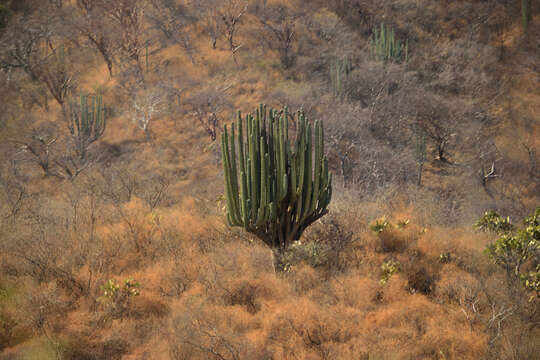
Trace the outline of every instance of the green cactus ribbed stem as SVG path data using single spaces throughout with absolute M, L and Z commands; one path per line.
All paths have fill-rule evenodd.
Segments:
M 64 109 L 64 113 L 67 117 L 67 123 L 68 129 L 74 141 L 80 159 L 84 161 L 89 146 L 103 136 L 106 126 L 105 107 L 102 100 L 102 96 L 100 92 L 95 95 L 80 94 L 78 106 L 71 102 L 68 110 Z
M 351 65 L 347 57 L 343 59 L 339 59 L 334 62 L 330 63 L 330 83 L 332 90 L 332 95 L 340 100 L 344 100 L 345 91 L 345 86 L 348 76 L 352 69 Z
M 526 31 L 528 27 L 528 25 L 531 19 L 530 6 L 530 0 L 521 0 L 521 4 L 522 20 L 523 29 Z
M 374 27 L 371 39 L 370 51 L 373 58 L 378 61 L 399 63 L 408 61 L 408 40 L 402 41 L 396 38 L 395 30 L 387 26 L 383 23 L 381 23 L 380 28 Z
M 297 118 L 298 124 L 293 150 L 288 139 L 288 110 L 277 111 L 267 110 L 265 106 L 260 106 L 253 115 L 249 114 L 243 119 L 239 112 L 237 123 L 232 125 L 230 134 L 225 126 L 222 136 L 222 158 L 225 181 L 225 195 L 227 210 L 227 220 L 230 226 L 241 226 L 261 239 L 269 246 L 278 251 L 283 251 L 294 241 L 299 239 L 302 233 L 308 226 L 328 212 L 328 207 L 331 197 L 331 176 L 328 171 L 327 159 L 324 155 L 324 147 L 322 122 L 318 121 L 313 124 L 306 121 L 304 113 L 300 111 Z

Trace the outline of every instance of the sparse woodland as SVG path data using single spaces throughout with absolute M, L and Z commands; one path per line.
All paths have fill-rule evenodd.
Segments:
M 0 0 L 0 360 L 31 359 L 214 359 L 218 360 L 279 359 L 536 359 L 540 353 L 540 5 L 533 0 L 326 0 Z M 260 103 L 272 109 L 289 108 L 276 123 L 243 134 L 253 149 L 240 155 L 220 141 L 229 137 L 238 112 L 255 115 Z M 314 180 L 292 195 L 291 171 L 305 167 Z M 313 131 L 313 157 L 305 134 L 294 150 L 276 150 L 281 140 Z M 237 158 L 242 169 L 229 165 Z

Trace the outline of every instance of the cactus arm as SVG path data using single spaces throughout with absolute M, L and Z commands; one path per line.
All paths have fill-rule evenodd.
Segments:
M 322 163 L 322 154 L 321 131 L 321 125 L 319 121 L 315 121 L 315 150 L 314 173 L 314 181 L 312 198 L 311 203 L 310 212 L 314 212 L 316 208 L 317 202 L 319 198 L 320 182 Z
M 306 141 L 306 150 L 305 152 L 306 162 L 304 180 L 306 184 L 305 189 L 303 200 L 304 202 L 302 207 L 303 211 L 302 220 L 306 219 L 310 214 L 311 204 L 311 200 L 313 185 L 312 176 L 312 147 L 311 124 L 307 124 Z

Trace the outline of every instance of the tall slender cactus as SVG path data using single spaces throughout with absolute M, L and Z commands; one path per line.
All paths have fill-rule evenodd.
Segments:
M 528 24 L 531 20 L 530 4 L 530 0 L 521 0 L 521 5 L 522 21 L 523 27 L 525 31 L 527 30 L 528 26 Z
M 242 226 L 245 230 L 254 234 L 275 251 L 281 253 L 293 242 L 299 239 L 306 228 L 327 213 L 332 191 L 332 177 L 328 170 L 328 162 L 324 152 L 323 129 L 321 121 L 315 121 L 314 126 L 305 119 L 303 111 L 298 112 L 298 123 L 294 145 L 289 144 L 288 125 L 288 108 L 278 111 L 268 110 L 262 104 L 253 115 L 247 115 L 244 122 L 239 111 L 237 124 L 232 123 L 230 136 L 226 126 L 222 135 L 222 158 L 225 181 L 225 196 L 227 204 L 227 220 L 230 226 Z M 314 127 L 314 139 L 311 133 Z
M 104 133 L 106 126 L 105 107 L 102 100 L 102 96 L 100 92 L 95 95 L 86 95 L 81 93 L 80 97 L 80 101 L 78 105 L 71 103 L 68 115 L 68 128 L 73 139 L 80 159 L 84 160 L 87 153 L 88 146 L 100 138 Z
M 332 88 L 332 91 L 334 98 L 338 98 L 341 100 L 343 100 L 345 92 L 344 91 L 344 82 L 352 70 L 351 62 L 346 57 L 342 60 L 338 59 L 330 65 L 330 80 Z
M 408 61 L 408 39 L 403 42 L 396 38 L 394 29 L 381 22 L 380 30 L 375 27 L 370 41 L 370 50 L 372 55 L 377 61 L 392 62 L 399 63 Z
M 418 165 L 417 186 L 421 186 L 422 175 L 423 167 L 425 161 L 426 155 L 426 135 L 424 130 L 420 126 L 416 126 L 416 131 L 415 156 Z

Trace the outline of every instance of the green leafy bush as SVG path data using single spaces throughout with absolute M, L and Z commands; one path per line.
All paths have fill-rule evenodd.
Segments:
M 100 288 L 103 292 L 101 297 L 97 299 L 104 307 L 108 314 L 114 318 L 123 317 L 129 310 L 131 302 L 133 298 L 140 295 L 140 284 L 132 279 L 127 279 L 122 286 L 114 280 L 109 280 Z
M 510 281 L 519 280 L 526 290 L 535 292 L 537 296 L 540 294 L 539 278 L 540 274 L 540 206 L 532 215 L 525 219 L 523 228 L 516 231 L 511 231 L 516 228 L 510 224 L 508 218 L 504 219 L 498 214 L 494 212 L 486 213 L 474 227 L 503 234 L 496 241 L 486 247 L 486 254 L 497 264 L 501 266 L 506 272 L 507 276 Z
M 503 218 L 498 212 L 494 211 L 488 211 L 476 222 L 474 226 L 476 230 L 484 231 L 486 232 L 503 233 L 512 231 L 516 228 L 510 222 L 509 217 Z
M 393 226 L 387 220 L 384 216 L 383 218 L 379 219 L 376 220 L 374 224 L 370 225 L 370 229 L 374 232 L 378 234 L 382 232 L 388 228 L 390 228 Z
M 393 275 L 400 272 L 401 270 L 401 265 L 399 261 L 390 260 L 388 261 L 383 263 L 381 267 L 383 273 L 380 282 L 381 284 L 385 284 L 390 278 Z

